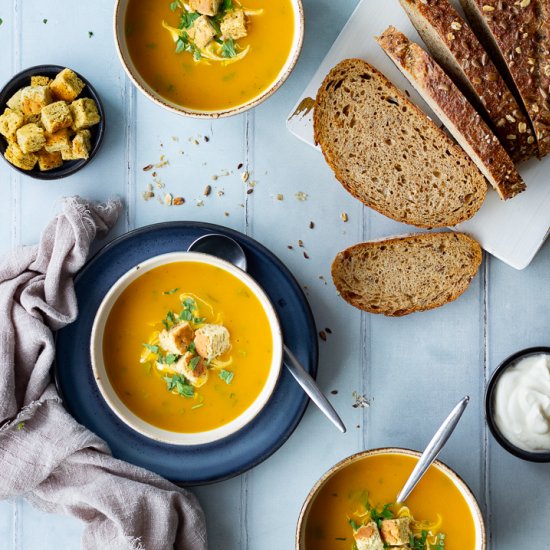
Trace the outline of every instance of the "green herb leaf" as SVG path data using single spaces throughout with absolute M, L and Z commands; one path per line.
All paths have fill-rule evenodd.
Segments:
M 223 0 L 221 8 L 221 11 L 226 12 L 224 11 L 229 11 L 234 9 L 233 2 L 232 0 Z
M 159 347 L 155 345 L 147 344 L 143 344 L 143 346 L 153 353 L 156 354 L 160 353 L 159 352 Z
M 176 288 L 166 291 L 163 292 L 164 295 L 171 295 L 175 293 L 180 290 L 179 288 Z
M 219 378 L 224 381 L 229 385 L 232 381 L 234 377 L 234 373 L 230 371 L 222 369 L 219 373 Z
M 189 366 L 192 371 L 194 371 L 199 363 L 201 359 L 200 355 L 195 357 L 193 357 L 189 363 Z
M 393 519 L 394 515 L 390 508 L 391 508 L 392 504 L 385 504 L 381 512 L 379 512 L 374 508 L 370 511 L 371 519 L 376 522 L 380 529 L 382 524 L 383 519 Z
M 176 323 L 176 321 L 174 313 L 171 311 L 169 311 L 166 316 L 166 320 L 172 325 Z
M 182 305 L 187 309 L 194 309 L 196 308 L 196 304 L 194 300 L 191 298 L 187 298 L 183 300 Z
M 167 321 L 163 319 L 162 322 L 166 330 L 169 330 L 170 328 L 170 327 Z
M 24 421 L 17 423 L 17 430 L 20 431 L 24 428 L 25 424 L 25 422 Z
M 204 317 L 195 317 L 193 320 L 194 323 L 197 324 L 201 324 L 205 322 L 206 320 L 206 318 Z
M 92 38 L 94 35 L 95 34 L 91 31 L 88 32 L 89 38 Z
M 445 534 L 441 533 L 439 533 L 437 537 L 437 541 L 435 545 L 431 545 L 431 550 L 444 550 L 445 548 L 445 538 L 446 538 Z
M 193 51 L 193 56 L 195 60 L 195 61 L 199 61 L 202 59 L 202 55 L 200 51 L 201 50 L 195 49 L 194 53 Z
M 426 550 L 426 542 L 428 535 L 428 531 L 423 530 L 420 537 L 418 538 L 412 535 L 411 534 L 409 542 L 412 550 Z
M 178 2 L 177 0 L 170 3 L 170 10 L 172 11 L 176 11 L 178 9 L 179 5 L 179 0 Z
M 193 317 L 192 312 L 188 310 L 183 310 L 180 314 L 179 316 L 180 320 L 191 321 Z
M 167 365 L 171 365 L 175 363 L 179 358 L 179 355 L 173 354 L 169 353 L 171 354 L 167 354 L 165 358 L 165 362 Z
M 190 343 L 187 347 L 187 351 L 188 351 L 193 354 L 197 353 L 196 352 L 196 346 L 194 342 L 190 342 Z
M 192 27 L 195 20 L 199 18 L 201 14 L 197 12 L 188 12 L 184 10 L 180 18 L 180 23 L 179 28 L 181 29 L 185 28 L 187 29 Z
M 173 375 L 164 377 L 165 383 L 166 381 L 168 391 L 176 390 L 179 394 L 185 397 L 189 398 L 194 396 L 194 388 L 188 382 L 186 378 L 180 375 Z
M 43 19 L 43 24 L 47 24 L 48 20 L 47 19 Z
M 177 40 L 176 45 L 176 53 L 180 53 L 186 50 L 187 44 L 188 43 L 181 38 L 183 37 L 181 37 Z
M 236 56 L 237 54 L 235 47 L 235 41 L 232 39 L 228 39 L 223 41 L 221 52 L 222 57 L 228 58 L 232 58 Z

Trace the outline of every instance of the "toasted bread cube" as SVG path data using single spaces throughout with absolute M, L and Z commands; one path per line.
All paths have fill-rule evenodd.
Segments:
M 49 85 L 50 89 L 57 100 L 62 100 L 70 103 L 75 100 L 82 91 L 85 86 L 84 82 L 70 69 L 66 68 L 61 71 Z
M 409 543 L 411 533 L 410 528 L 410 518 L 406 517 L 401 518 L 382 520 L 380 531 L 383 541 L 387 544 L 393 546 L 399 546 Z
M 168 330 L 163 330 L 159 335 L 159 341 L 160 345 L 166 352 L 177 355 L 183 355 L 188 351 L 188 347 L 194 339 L 194 332 L 190 324 L 186 321 L 182 321 Z
M 5 158 L 12 164 L 17 167 L 27 171 L 31 170 L 35 167 L 37 160 L 37 155 L 33 153 L 25 154 L 21 149 L 16 142 L 11 142 L 8 146 L 4 154 Z
M 362 526 L 354 533 L 354 537 L 357 548 L 357 550 L 384 550 L 384 544 L 381 538 L 377 525 L 374 521 L 370 521 L 370 522 Z
M 76 131 L 88 128 L 100 122 L 100 116 L 98 112 L 97 106 L 94 100 L 89 98 L 83 98 L 72 102 L 69 107 L 73 118 L 72 130 Z
M 26 115 L 24 116 L 25 122 L 25 124 L 33 123 L 39 125 L 37 126 L 43 127 L 43 125 L 41 119 L 41 115 L 39 112 L 38 114 Z
M 43 128 L 33 123 L 29 123 L 18 129 L 16 133 L 17 138 L 17 142 L 23 153 L 32 153 L 38 151 L 44 147 L 46 140 Z
M 46 86 L 29 86 L 22 89 L 21 94 L 21 111 L 26 115 L 34 115 L 39 114 L 44 107 L 53 101 L 50 89 Z
M 208 45 L 216 34 L 214 29 L 205 15 L 200 15 L 193 23 L 192 27 L 187 30 L 188 35 L 199 49 L 202 49 Z
M 59 152 L 50 153 L 43 149 L 37 153 L 38 160 L 38 164 L 40 171 L 48 171 L 56 168 L 62 166 L 63 162 L 61 153 Z
M 68 147 L 61 149 L 60 154 L 61 152 L 62 160 L 65 161 L 69 161 L 76 160 L 74 156 L 72 145 L 72 142 Z
M 207 360 L 213 359 L 225 353 L 230 348 L 230 334 L 225 326 L 213 324 L 207 324 L 199 328 L 195 333 L 195 337 L 194 341 L 196 350 L 199 355 Z
M 46 141 L 44 146 L 45 150 L 51 153 L 60 152 L 65 149 L 72 149 L 71 140 L 71 132 L 68 128 L 64 128 L 52 134 L 46 133 L 45 134 Z
M 201 357 L 188 352 L 187 351 L 173 366 L 174 371 L 186 377 L 190 384 L 197 388 L 202 386 L 208 381 L 208 369 L 205 360 Z
M 78 131 L 76 135 L 72 141 L 72 151 L 73 159 L 88 159 L 91 148 L 91 133 L 88 129 Z
M 52 81 L 52 79 L 46 76 L 40 76 L 36 75 L 38 76 L 32 76 L 31 79 L 31 86 L 49 86 L 49 85 Z
M 19 89 L 7 102 L 7 106 L 11 109 L 17 111 L 21 111 L 21 101 L 22 89 Z
M 25 123 L 25 119 L 23 115 L 17 111 L 11 109 L 7 107 L 4 112 L 0 117 L 0 132 L 5 138 L 9 140 L 13 140 L 17 130 L 22 127 Z
M 41 120 L 47 132 L 53 134 L 61 129 L 71 127 L 73 120 L 71 112 L 66 102 L 62 101 L 57 101 L 43 108 L 41 114 Z
M 189 0 L 189 7 L 192 12 L 197 12 L 203 15 L 212 16 L 216 15 L 218 13 L 221 2 L 221 0 Z
M 223 18 L 220 24 L 220 28 L 223 36 L 226 39 L 232 39 L 236 40 L 247 36 L 246 19 L 244 10 L 240 9 L 235 9 L 235 10 L 226 14 Z

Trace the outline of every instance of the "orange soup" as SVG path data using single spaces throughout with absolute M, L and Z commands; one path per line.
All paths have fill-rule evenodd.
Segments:
M 173 103 L 191 109 L 203 111 L 217 111 L 239 106 L 257 97 L 276 80 L 291 51 L 294 35 L 294 13 L 291 0 L 232 0 L 194 0 L 197 5 L 213 3 L 218 12 L 212 17 L 190 10 L 194 3 L 184 4 L 167 0 L 129 0 L 126 13 L 125 30 L 128 49 L 133 62 L 141 77 L 159 94 Z M 204 46 L 204 31 L 209 42 Z M 205 57 L 214 52 L 216 59 Z M 237 21 L 240 11 L 243 21 Z M 225 13 L 230 20 L 224 22 Z M 232 36 L 241 38 L 226 38 Z
M 235 419 L 255 401 L 266 383 L 273 356 L 273 340 L 267 315 L 255 294 L 242 282 L 230 273 L 211 265 L 194 262 L 174 262 L 146 272 L 128 286 L 116 301 L 109 315 L 104 331 L 103 352 L 105 367 L 112 386 L 120 398 L 131 411 L 145 421 L 162 429 L 183 433 L 195 433 L 218 428 Z
M 419 548 L 443 548 L 447 550 L 475 550 L 476 538 L 474 521 L 466 501 L 455 485 L 443 472 L 432 466 L 407 500 L 406 508 L 394 505 L 397 493 L 401 490 L 417 461 L 415 457 L 397 454 L 380 454 L 366 457 L 347 466 L 332 476 L 325 484 L 312 504 L 305 528 L 305 550 L 352 550 L 354 546 L 354 535 L 361 526 L 371 520 L 368 510 L 375 510 L 375 518 L 381 524 L 384 517 L 412 517 L 411 530 L 417 540 L 430 530 L 433 546 L 417 543 Z

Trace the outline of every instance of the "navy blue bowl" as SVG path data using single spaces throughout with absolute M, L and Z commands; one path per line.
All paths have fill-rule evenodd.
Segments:
M 534 347 L 519 351 L 506 359 L 495 369 L 488 383 L 485 394 L 485 409 L 486 421 L 493 436 L 500 445 L 508 452 L 517 457 L 527 461 L 541 463 L 550 463 L 550 452 L 532 452 L 526 451 L 517 447 L 507 440 L 498 427 L 495 421 L 494 414 L 494 394 L 498 381 L 505 370 L 515 364 L 518 360 L 530 355 L 539 354 L 550 354 L 550 347 Z
M 83 159 L 68 161 L 64 161 L 62 166 L 48 171 L 40 171 L 38 167 L 29 171 L 20 169 L 7 161 L 4 156 L 7 147 L 7 143 L 4 137 L 0 135 L 0 154 L 8 163 L 10 167 L 24 174 L 37 179 L 46 180 L 54 180 L 69 176 L 80 170 L 92 160 L 100 147 L 103 140 L 105 125 L 105 115 L 103 107 L 98 95 L 90 83 L 82 75 L 75 73 L 86 84 L 78 98 L 92 98 L 97 105 L 101 119 L 99 123 L 91 128 L 91 150 L 88 159 Z M 54 65 L 39 65 L 27 69 L 14 76 L 0 91 L 0 114 L 4 112 L 8 100 L 20 89 L 30 85 L 31 76 L 45 76 L 53 78 L 66 67 Z

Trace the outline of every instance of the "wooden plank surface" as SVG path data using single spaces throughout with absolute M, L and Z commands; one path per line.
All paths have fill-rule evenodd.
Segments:
M 245 232 L 271 248 L 292 270 L 308 295 L 319 330 L 331 329 L 326 342 L 320 340 L 319 382 L 344 418 L 349 432 L 341 436 L 311 405 L 295 433 L 275 455 L 249 473 L 226 482 L 195 489 L 207 513 L 211 549 L 219 550 L 284 550 L 292 548 L 296 520 L 303 501 L 314 482 L 334 463 L 359 450 L 382 446 L 422 447 L 455 401 L 468 393 L 473 399 L 462 423 L 441 457 L 471 485 L 487 516 L 492 549 L 549 548 L 550 526 L 545 519 L 550 512 L 550 501 L 542 488 L 549 484 L 550 466 L 526 464 L 507 455 L 487 434 L 482 407 L 484 386 L 489 373 L 506 355 L 529 345 L 549 343 L 550 247 L 546 245 L 531 266 L 521 273 L 489 258 L 465 295 L 445 308 L 401 319 L 388 319 L 362 314 L 340 301 L 330 281 L 330 262 L 337 251 L 360 240 L 403 232 L 404 227 L 363 208 L 337 184 L 319 153 L 295 140 L 285 129 L 285 117 L 350 14 L 357 1 L 305 0 L 307 31 L 301 59 L 288 82 L 270 100 L 251 113 L 213 123 L 179 118 L 150 103 L 129 84 L 117 59 L 111 33 L 112 1 L 104 0 L 88 3 L 6 0 L 0 6 L 0 51 L 6 52 L 0 64 L 0 81 L 6 81 L 17 71 L 42 62 L 66 65 L 81 71 L 98 89 L 107 110 L 108 129 L 102 151 L 89 167 L 69 179 L 47 183 L 24 178 L 0 162 L 3 199 L 0 203 L 0 253 L 6 253 L 11 246 L 36 242 L 45 224 L 58 209 L 60 196 L 77 194 L 102 200 L 115 194 L 124 198 L 127 208 L 113 235 L 154 222 L 188 219 L 221 223 Z M 8 550 L 78 549 L 82 525 L 71 518 L 42 514 L 21 500 L 0 503 L 0 548 Z M 161 204 L 167 193 L 185 198 L 185 205 L 177 207 Z M 369 407 L 354 408 L 354 392 L 369 399 Z M 148 202 L 141 197 L 151 183 L 156 196 Z M 143 167 L 164 162 L 169 163 L 153 171 L 143 171 Z M 254 186 L 244 184 L 241 175 L 246 169 Z M 203 194 L 207 184 L 213 189 L 208 197 Z

